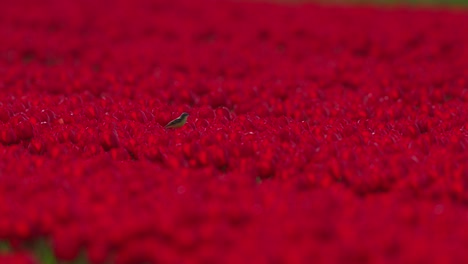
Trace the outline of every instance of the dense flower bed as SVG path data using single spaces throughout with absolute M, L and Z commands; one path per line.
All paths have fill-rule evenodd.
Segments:
M 324 7 L 312 5 L 285 6 L 261 3 L 178 0 L 168 1 L 139 0 L 97 1 L 19 1 L 0 1 L 0 253 L 0 263 L 51 263 L 84 258 L 89 263 L 322 263 L 468 263 L 468 224 L 468 36 L 463 25 L 468 25 L 468 12 L 460 11 Z M 167 131 L 162 126 L 185 111 L 191 114 L 185 127 Z

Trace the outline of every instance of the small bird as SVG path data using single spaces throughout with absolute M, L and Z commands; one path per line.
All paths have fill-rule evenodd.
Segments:
M 183 112 L 179 117 L 169 122 L 165 127 L 166 129 L 169 128 L 179 128 L 183 126 L 187 121 L 187 117 L 188 119 L 189 114 L 185 112 Z

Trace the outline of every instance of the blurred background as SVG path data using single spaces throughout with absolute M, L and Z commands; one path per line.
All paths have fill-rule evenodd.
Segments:
M 314 1 L 312 2 L 331 3 L 342 3 L 363 4 L 367 4 L 390 5 L 416 5 L 439 6 L 443 6 L 464 7 L 468 7 L 468 0 L 269 0 L 276 2 L 287 2 L 294 3 L 309 2 Z

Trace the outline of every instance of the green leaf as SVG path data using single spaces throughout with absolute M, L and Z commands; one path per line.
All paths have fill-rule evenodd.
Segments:
M 7 253 L 11 251 L 11 247 L 8 241 L 1 241 L 0 239 L 0 253 Z
M 51 247 L 47 241 L 43 238 L 37 240 L 33 247 L 33 252 L 39 261 L 39 263 L 46 264 L 56 264 L 58 263 L 56 258 Z

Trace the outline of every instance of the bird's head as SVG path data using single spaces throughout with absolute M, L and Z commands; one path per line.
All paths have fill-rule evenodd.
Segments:
M 190 115 L 188 113 L 184 112 L 183 112 L 180 117 L 181 118 L 183 119 L 184 118 L 188 117 Z

